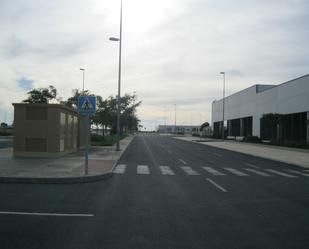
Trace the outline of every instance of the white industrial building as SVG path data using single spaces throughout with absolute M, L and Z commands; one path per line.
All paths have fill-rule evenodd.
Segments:
M 257 136 L 265 140 L 277 139 L 286 140 L 300 140 L 309 143 L 309 74 L 278 85 L 255 85 L 224 98 L 224 124 L 226 136 L 245 136 L 252 135 Z M 223 107 L 223 99 L 212 102 L 212 124 L 214 135 L 220 137 L 222 133 Z M 271 122 L 271 119 L 265 120 L 266 114 L 276 116 L 280 116 L 281 122 Z
M 186 134 L 190 134 L 190 135 L 194 134 L 199 133 L 199 130 L 200 126 L 192 125 L 159 125 L 158 128 L 158 132 L 161 133 L 173 133 Z

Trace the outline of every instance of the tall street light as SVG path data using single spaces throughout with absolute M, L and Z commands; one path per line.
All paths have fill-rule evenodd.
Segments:
M 80 68 L 81 71 L 83 71 L 83 84 L 82 87 L 83 85 L 82 90 L 84 93 L 84 88 L 85 74 L 85 69 L 84 68 Z
M 223 75 L 223 92 L 222 107 L 222 139 L 224 142 L 224 116 L 225 100 L 225 72 L 221 72 L 219 73 Z
M 119 41 L 119 58 L 118 77 L 118 87 L 117 104 L 117 136 L 116 151 L 119 151 L 120 149 L 120 101 L 121 83 L 121 58 L 122 40 L 122 0 L 121 0 L 120 7 L 120 27 L 119 38 L 111 37 L 110 36 L 109 40 L 114 41 Z
M 89 146 L 90 128 L 90 120 L 89 116 L 84 116 L 85 118 L 85 151 L 85 175 L 88 175 L 88 162 Z M 81 95 L 84 95 L 84 91 L 85 91 L 84 87 L 85 79 L 85 70 L 84 68 L 80 68 L 81 71 L 83 71 L 83 80 L 82 91 Z
M 176 124 L 177 126 L 176 122 L 177 118 L 176 120 L 176 104 L 174 104 L 175 109 L 175 113 L 174 124 L 174 131 L 176 134 Z

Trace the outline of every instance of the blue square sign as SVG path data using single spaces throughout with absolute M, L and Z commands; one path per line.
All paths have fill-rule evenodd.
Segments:
M 81 115 L 94 115 L 96 111 L 96 97 L 94 96 L 79 96 L 78 99 L 78 113 Z

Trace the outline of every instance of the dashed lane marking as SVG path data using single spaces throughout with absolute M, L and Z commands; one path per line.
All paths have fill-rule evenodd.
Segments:
M 218 171 L 217 170 L 210 167 L 201 167 L 204 169 L 209 173 L 216 176 L 224 176 L 225 174 Z
M 217 188 L 223 192 L 227 192 L 227 190 L 218 184 L 216 183 L 212 180 L 208 178 L 205 179 Z
M 249 176 L 249 175 L 238 170 L 233 168 L 223 168 L 226 170 L 238 176 Z
M 117 165 L 113 172 L 113 173 L 120 174 L 124 174 L 127 166 L 126 164 L 121 164 Z
M 147 174 L 150 174 L 149 167 L 146 165 L 138 165 L 137 168 L 137 174 L 145 174 L 143 175 Z
M 267 177 L 271 177 L 271 175 L 264 172 L 260 171 L 250 168 L 245 168 L 245 170 L 250 171 L 248 172 L 254 173 L 261 176 Z
M 179 161 L 184 164 L 186 165 L 187 164 L 184 160 L 180 158 Z
M 196 171 L 194 170 L 190 167 L 186 166 L 182 166 L 181 168 L 186 174 L 191 175 L 201 175 Z

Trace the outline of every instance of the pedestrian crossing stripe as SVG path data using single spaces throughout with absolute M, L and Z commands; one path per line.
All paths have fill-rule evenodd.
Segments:
M 261 170 L 263 169 L 258 170 L 250 168 L 242 168 L 242 169 L 251 173 L 254 175 L 258 175 L 264 177 L 268 177 L 279 176 L 289 178 L 298 178 L 297 174 L 303 176 L 308 176 L 308 174 L 303 173 L 296 170 L 284 169 L 282 170 L 288 171 L 297 175 L 294 175 L 288 173 L 277 170 L 271 169 L 264 169 L 267 173 Z M 141 175 L 150 175 L 151 173 L 149 165 L 136 165 L 136 174 Z M 174 176 L 177 174 L 172 170 L 170 166 L 165 166 L 159 165 L 161 166 L 154 166 L 159 168 L 161 174 L 167 176 L 167 175 Z M 200 167 L 208 173 L 214 176 L 227 176 L 227 174 L 217 170 L 211 167 Z M 181 168 L 183 172 L 187 175 L 193 176 L 200 175 L 200 173 L 191 167 L 187 166 L 183 166 L 179 168 Z M 119 164 L 114 168 L 113 173 L 118 174 L 125 174 L 128 168 L 126 164 Z M 239 170 L 234 168 L 221 168 L 227 171 L 234 175 L 239 176 L 251 176 L 250 175 Z
M 226 170 L 238 176 L 249 176 L 249 175 L 238 170 L 233 168 L 223 168 Z
M 267 169 L 267 171 L 278 175 L 290 178 L 295 178 L 298 176 L 296 176 L 282 172 L 278 171 L 279 170 Z
M 138 165 L 137 168 L 137 174 L 150 174 L 149 167 L 146 165 Z
M 191 168 L 192 167 L 185 166 L 183 166 L 181 167 L 184 172 L 189 175 L 201 175 L 196 171 Z
M 169 166 L 159 166 L 160 170 L 163 176 L 164 175 L 175 175 L 175 173 L 173 172 Z
M 125 173 L 125 172 L 127 165 L 123 164 L 118 164 L 114 170 L 113 172 L 117 174 L 121 174 Z
M 217 170 L 210 167 L 203 167 L 203 169 L 204 169 L 209 173 L 216 176 L 224 176 L 225 174 L 218 171 Z
M 250 172 L 254 173 L 258 175 L 267 177 L 271 177 L 271 175 L 267 173 L 254 169 L 250 168 L 246 168 L 244 169 Z

